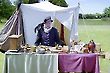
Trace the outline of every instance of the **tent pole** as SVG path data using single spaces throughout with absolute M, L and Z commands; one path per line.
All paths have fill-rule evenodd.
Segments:
M 70 39 L 73 26 L 73 19 L 74 15 L 73 13 L 72 18 L 71 28 L 70 32 L 68 44 L 68 47 L 69 51 L 68 49 L 69 53 L 71 48 L 71 43 Z

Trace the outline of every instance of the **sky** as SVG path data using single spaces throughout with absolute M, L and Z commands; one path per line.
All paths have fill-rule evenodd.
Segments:
M 110 6 L 110 0 L 66 0 L 67 4 L 68 2 L 70 6 L 77 6 L 79 1 L 80 5 L 80 13 L 85 14 L 92 14 L 99 13 L 103 13 L 103 12 L 105 8 Z
M 77 6 L 79 1 L 80 5 L 80 13 L 85 14 L 90 14 L 101 13 L 102 14 L 105 8 L 110 6 L 110 0 L 65 0 L 69 5 L 70 6 Z M 9 0 L 13 2 L 14 1 L 16 0 Z

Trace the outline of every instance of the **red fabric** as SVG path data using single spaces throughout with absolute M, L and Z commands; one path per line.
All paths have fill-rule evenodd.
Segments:
M 96 73 L 100 73 L 99 63 L 99 59 L 97 54 L 66 54 L 63 53 L 59 54 L 58 58 L 59 68 L 60 72 L 83 72 L 83 71 L 87 72 Z
M 64 26 L 65 25 L 61 24 L 61 29 L 60 38 L 65 44 L 64 33 Z

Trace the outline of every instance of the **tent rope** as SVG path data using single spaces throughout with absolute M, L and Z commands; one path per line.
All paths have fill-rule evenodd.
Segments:
M 80 8 L 80 0 L 78 0 L 78 5 Z
M 84 18 L 88 19 L 85 17 L 83 16 L 85 15 L 82 15 L 84 27 L 87 28 L 87 26 L 85 25 L 87 25 Z M 90 38 L 90 37 L 87 31 L 87 29 L 85 29 L 86 35 L 87 33 L 87 38 L 91 39 Z M 80 6 L 81 13 L 82 12 L 84 14 L 83 10 L 82 10 Z

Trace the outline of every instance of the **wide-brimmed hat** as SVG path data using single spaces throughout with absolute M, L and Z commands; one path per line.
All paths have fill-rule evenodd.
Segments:
M 44 23 L 46 23 L 46 21 L 50 21 L 53 22 L 53 19 L 52 21 L 50 15 L 48 18 L 47 16 L 44 20 Z

